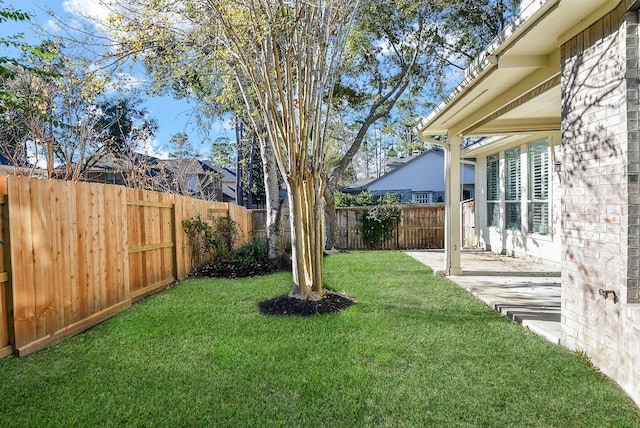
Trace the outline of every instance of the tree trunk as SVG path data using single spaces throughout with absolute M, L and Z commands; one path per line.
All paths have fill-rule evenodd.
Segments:
M 325 204 L 324 213 L 324 223 L 325 227 L 324 236 L 325 241 L 324 244 L 324 248 L 328 250 L 336 249 L 337 243 L 337 217 L 335 209 L 335 198 L 334 191 L 327 185 L 324 192 L 324 200 Z
M 291 180 L 287 181 L 290 210 L 292 245 L 292 266 L 294 285 L 289 295 L 302 300 L 319 300 L 325 295 L 322 280 L 323 244 L 323 226 L 322 217 L 323 213 L 322 190 L 314 187 L 315 181 L 309 172 L 302 180 Z
M 284 245 L 284 219 L 283 204 L 280 198 L 280 182 L 277 165 L 273 151 L 270 144 L 263 138 L 258 138 L 260 151 L 263 162 L 263 167 L 266 202 L 266 220 L 267 242 L 268 259 L 275 269 L 291 265 L 290 261 L 285 252 Z
M 249 158 L 248 172 L 247 197 L 247 203 L 246 205 L 248 209 L 253 209 L 253 195 L 252 195 L 254 172 L 253 173 L 255 154 L 255 149 L 256 139 L 255 134 L 252 138 L 250 153 Z
M 237 154 L 236 163 L 236 204 L 241 206 L 245 206 L 244 199 L 244 195 L 242 185 L 242 164 L 241 160 L 242 152 L 241 147 L 243 135 L 243 126 L 241 121 L 237 120 L 235 125 L 236 139 Z

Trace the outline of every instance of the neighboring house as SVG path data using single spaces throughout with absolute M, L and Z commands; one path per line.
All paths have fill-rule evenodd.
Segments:
M 640 113 L 638 12 L 640 1 L 620 0 L 523 0 L 520 13 L 467 70 L 464 82 L 430 115 L 415 129 L 422 140 L 445 146 L 448 170 L 447 191 L 456 199 L 461 156 L 476 158 L 476 230 L 478 243 L 492 251 L 556 263 L 562 272 L 562 346 L 585 352 L 600 369 L 619 383 L 640 405 L 640 144 L 639 121 Z M 459 204 L 447 204 L 445 273 L 461 274 Z M 463 145 L 463 138 L 486 137 L 473 145 Z M 434 135 L 447 136 L 445 142 L 432 140 Z
M 412 202 L 423 204 L 444 203 L 445 196 L 444 152 L 440 149 L 431 149 L 418 154 L 401 158 L 391 158 L 387 163 L 388 172 L 380 177 L 355 183 L 340 190 L 346 193 L 356 194 L 366 190 L 378 196 L 390 193 L 399 195 L 404 203 Z M 461 196 L 464 200 L 474 197 L 474 189 L 475 177 L 473 164 L 465 164 L 462 168 L 462 176 L 461 181 L 463 188 Z
M 42 171 L 27 163 L 17 166 L 7 157 L 0 153 L 0 175 L 12 175 L 22 173 L 26 174 L 30 174 L 41 175 L 41 172 Z
M 203 164 L 212 169 L 219 174 L 220 180 L 221 180 L 222 202 L 229 202 L 236 203 L 236 174 L 235 170 L 227 167 L 221 167 L 213 165 L 210 161 L 204 159 Z
M 114 157 L 105 156 L 85 169 L 85 170 L 82 174 L 82 180 L 92 182 L 121 185 L 127 185 L 127 172 L 132 169 L 131 162 L 120 160 Z
M 215 168 L 195 158 L 189 159 L 184 159 L 178 158 L 176 159 L 158 160 L 155 166 L 151 171 L 152 182 L 154 183 L 155 187 L 162 191 L 186 195 L 202 199 L 213 201 L 222 201 L 222 186 L 220 174 Z
M 82 179 L 86 181 L 115 184 L 186 195 L 208 200 L 224 201 L 222 178 L 232 174 L 228 170 L 216 167 L 207 162 L 196 159 L 162 159 L 138 153 L 134 153 L 126 158 L 104 157 L 85 170 L 82 175 Z

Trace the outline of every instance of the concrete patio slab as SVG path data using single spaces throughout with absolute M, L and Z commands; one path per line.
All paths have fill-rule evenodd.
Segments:
M 557 266 L 504 256 L 484 251 L 463 251 L 461 257 L 462 275 L 446 277 L 461 286 L 501 314 L 555 344 L 560 344 L 561 324 L 560 273 Z M 444 250 L 412 250 L 405 253 L 436 271 L 444 266 Z

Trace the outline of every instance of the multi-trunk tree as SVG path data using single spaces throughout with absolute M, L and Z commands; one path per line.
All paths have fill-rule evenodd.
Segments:
M 245 122 L 250 123 L 258 141 L 264 166 L 267 207 L 271 224 L 277 224 L 277 218 L 281 215 L 276 167 L 285 183 L 292 231 L 292 262 L 295 287 L 290 294 L 301 299 L 320 299 L 324 293 L 322 279 L 324 190 L 327 178 L 326 159 L 327 118 L 335 76 L 358 2 L 343 0 L 312 1 L 296 0 L 264 0 L 159 2 L 148 3 L 139 1 L 121 2 L 108 22 L 119 41 L 123 57 L 142 58 L 159 87 L 186 96 L 195 96 L 211 115 L 229 111 L 240 114 Z M 243 103 L 242 113 L 237 107 L 239 99 Z
M 252 112 L 251 119 L 256 129 L 264 128 L 287 188 L 292 234 L 292 262 L 294 285 L 290 295 L 299 299 L 318 300 L 325 294 L 322 277 L 323 243 L 323 198 L 326 181 L 326 146 L 327 116 L 330 110 L 328 100 L 331 95 L 338 64 L 343 51 L 357 2 L 339 0 L 317 1 L 294 0 L 288 1 L 254 0 L 223 2 L 209 0 L 207 10 L 219 22 L 220 46 L 228 56 L 227 60 L 235 65 L 234 69 L 247 109 Z

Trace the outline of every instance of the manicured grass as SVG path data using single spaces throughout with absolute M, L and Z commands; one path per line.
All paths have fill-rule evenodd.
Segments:
M 284 273 L 239 280 L 190 279 L 144 301 L 96 327 L 37 354 L 21 359 L 10 357 L 0 360 L 0 426 L 68 426 L 165 426 L 328 427 L 399 426 L 635 427 L 640 426 L 640 411 L 615 384 L 589 367 L 581 356 L 553 345 L 499 316 L 450 281 L 432 277 L 430 270 L 402 253 L 370 252 L 333 255 L 325 260 L 325 285 L 355 297 L 359 303 L 338 314 L 301 318 L 262 315 L 257 308 L 257 302 L 289 291 L 291 276 Z

